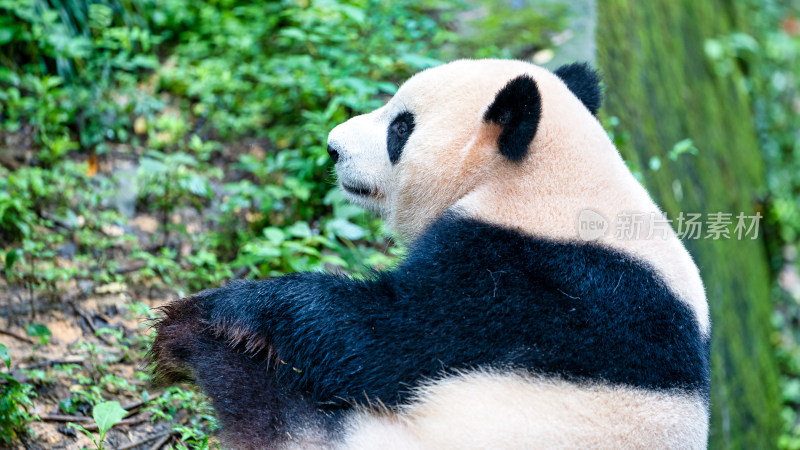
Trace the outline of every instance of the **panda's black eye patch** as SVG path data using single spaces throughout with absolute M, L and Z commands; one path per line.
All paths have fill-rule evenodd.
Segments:
M 414 120 L 414 116 L 410 111 L 405 111 L 398 114 L 392 121 L 389 126 L 387 134 L 387 147 L 389 158 L 392 164 L 396 164 L 400 157 L 407 141 L 414 129 L 415 124 Z

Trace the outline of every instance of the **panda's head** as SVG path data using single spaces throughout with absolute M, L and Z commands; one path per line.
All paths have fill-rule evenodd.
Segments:
M 582 63 L 565 66 L 553 73 L 539 67 L 519 61 L 503 60 L 461 60 L 421 72 L 407 81 L 387 104 L 371 113 L 355 117 L 335 128 L 329 135 L 328 150 L 336 165 L 340 186 L 350 201 L 381 214 L 400 235 L 407 238 L 414 237 L 433 219 L 495 176 L 511 176 L 554 151 L 561 158 L 568 158 L 562 148 L 584 138 L 583 132 L 606 136 L 593 116 L 599 107 L 601 99 L 599 79 L 595 72 Z M 494 201 L 503 202 L 499 196 Z

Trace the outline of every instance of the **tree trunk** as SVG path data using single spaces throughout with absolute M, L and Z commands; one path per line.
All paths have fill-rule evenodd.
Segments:
M 739 211 L 750 217 L 760 210 L 757 195 L 764 191 L 764 167 L 752 119 L 748 97 L 737 69 L 724 77 L 717 76 L 704 53 L 704 40 L 731 33 L 731 10 L 724 0 L 701 1 L 695 0 L 607 0 L 598 3 L 597 57 L 606 85 L 605 115 L 620 118 L 616 134 L 627 132 L 630 139 L 619 148 L 627 161 L 641 169 L 647 188 L 673 220 L 681 213 L 706 213 L 732 212 L 734 225 Z M 772 309 L 768 260 L 759 229 L 759 239 L 702 239 L 685 241 L 700 268 L 711 309 L 712 335 L 711 448 L 774 448 L 780 428 L 777 362 L 770 342 Z M 667 156 L 675 143 L 690 137 L 700 153 L 671 160 Z M 660 157 L 661 167 L 652 171 L 649 162 L 652 156 Z

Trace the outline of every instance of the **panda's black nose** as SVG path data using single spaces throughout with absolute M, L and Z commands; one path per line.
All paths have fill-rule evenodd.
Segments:
M 335 163 L 337 163 L 339 159 L 339 153 L 334 147 L 329 144 L 327 147 L 327 151 L 330 157 L 333 161 Z

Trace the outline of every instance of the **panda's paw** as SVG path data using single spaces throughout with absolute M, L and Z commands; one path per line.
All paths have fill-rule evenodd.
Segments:
M 159 384 L 170 384 L 182 381 L 190 381 L 194 378 L 192 367 L 193 356 L 202 350 L 202 342 L 212 337 L 202 302 L 197 301 L 193 297 L 173 301 L 159 308 L 162 316 L 152 325 L 156 332 L 156 336 L 147 357 L 154 374 L 155 381 Z
M 206 290 L 195 295 L 196 301 L 201 303 L 208 324 L 211 328 L 215 336 L 227 342 L 232 346 L 249 354 L 262 356 L 270 361 L 275 359 L 274 351 L 270 336 L 270 329 L 276 305 L 273 297 L 264 293 L 269 290 L 270 282 L 260 282 L 244 280 L 234 280 L 222 288 Z
M 157 383 L 168 384 L 184 381 L 195 381 L 207 371 L 207 366 L 214 366 L 213 358 L 227 359 L 230 353 L 240 353 L 251 357 L 256 361 L 266 362 L 268 367 L 275 367 L 281 362 L 268 332 L 270 322 L 267 318 L 272 315 L 274 305 L 264 293 L 268 283 L 242 280 L 235 280 L 220 288 L 206 290 L 185 298 L 171 302 L 160 308 L 161 316 L 154 324 L 156 336 L 148 356 Z
M 212 319 L 210 325 L 214 335 L 215 336 L 225 341 L 231 346 L 254 356 L 271 361 L 276 362 L 277 358 L 273 345 L 266 335 L 258 331 L 251 325 L 236 320 Z

